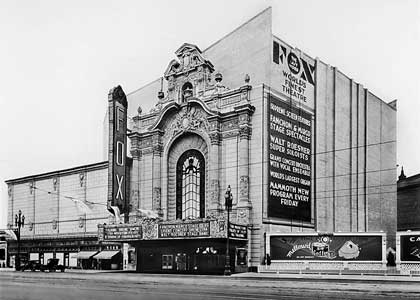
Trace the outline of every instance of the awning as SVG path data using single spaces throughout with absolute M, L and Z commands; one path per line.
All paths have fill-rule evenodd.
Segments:
M 93 256 L 99 252 L 97 251 L 82 251 L 78 252 L 75 256 L 72 257 L 79 259 L 89 259 Z
M 97 259 L 110 259 L 117 254 L 121 252 L 119 250 L 115 251 L 112 251 L 108 250 L 106 251 L 102 251 L 97 254 L 92 258 Z

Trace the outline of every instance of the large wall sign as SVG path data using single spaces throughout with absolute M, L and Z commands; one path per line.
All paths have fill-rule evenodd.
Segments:
M 401 235 L 400 240 L 400 260 L 403 261 L 411 261 L 420 262 L 420 235 L 418 234 L 411 234 L 409 235 Z
M 268 129 L 268 156 L 269 160 L 268 175 L 268 217 L 281 218 L 299 221 L 311 222 L 311 123 L 312 115 L 299 108 L 294 107 L 289 103 L 284 102 L 270 95 L 268 103 L 268 117 L 267 121 Z
M 126 181 L 126 167 L 127 159 L 126 155 L 127 151 L 127 101 L 126 96 L 120 85 L 112 89 L 111 89 L 108 95 L 109 107 L 109 157 L 108 155 L 109 164 L 108 173 L 109 171 L 108 182 L 108 207 L 113 206 L 117 206 L 122 214 L 126 209 Z
M 270 236 L 270 255 L 272 260 L 327 260 L 362 261 L 382 261 L 382 235 L 375 236 L 351 235 L 341 235 L 337 236 L 333 235 L 309 235 L 305 236 L 299 235 L 294 236 L 290 235 L 278 236 Z
M 280 92 L 290 97 L 294 100 L 305 104 L 311 107 L 313 107 L 315 81 L 315 62 L 308 57 L 306 57 L 299 52 L 294 50 L 290 47 L 280 41 L 273 41 L 273 61 L 276 65 L 275 72 L 275 80 L 280 76 Z M 277 87 L 277 81 L 273 84 Z

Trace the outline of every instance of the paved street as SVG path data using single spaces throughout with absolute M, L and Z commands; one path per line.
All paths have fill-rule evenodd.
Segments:
M 152 275 L 129 273 L 84 273 L 70 272 L 62 273 L 0 272 L 0 299 L 7 299 L 99 299 L 103 300 L 120 298 L 121 299 L 251 299 L 392 299 L 420 299 L 420 285 L 418 281 L 412 282 L 363 280 L 355 280 L 351 279 L 341 280 L 314 278 L 251 278 L 212 276 Z

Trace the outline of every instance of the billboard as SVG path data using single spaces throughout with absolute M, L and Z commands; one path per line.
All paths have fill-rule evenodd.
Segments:
M 382 261 L 382 235 L 337 235 L 331 234 L 329 235 L 283 235 L 270 236 L 270 255 L 272 260 L 324 260 L 355 261 Z
M 305 111 L 292 105 L 290 102 L 284 102 L 270 94 L 268 104 L 268 116 L 267 120 L 268 132 L 268 205 L 267 216 L 270 217 L 307 222 L 311 222 L 311 133 L 312 115 Z
M 126 96 L 120 85 L 112 89 L 111 89 L 108 95 L 109 107 L 109 149 L 108 162 L 109 166 L 108 170 L 109 174 L 108 179 L 108 208 L 113 207 L 118 207 L 121 213 L 125 212 L 126 208 L 126 183 L 127 145 L 127 105 L 128 107 Z
M 279 87 L 280 92 L 286 95 L 297 102 L 304 104 L 312 108 L 314 107 L 315 81 L 315 74 L 316 68 L 314 60 L 302 54 L 301 52 L 294 49 L 279 40 L 275 40 L 273 43 L 273 53 L 274 73 L 274 86 Z
M 409 234 L 405 235 L 401 235 L 400 238 L 400 259 L 401 261 L 405 261 L 420 262 L 420 234 Z

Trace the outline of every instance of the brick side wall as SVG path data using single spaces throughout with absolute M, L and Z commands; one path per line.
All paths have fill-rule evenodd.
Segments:
M 9 198 L 9 214 L 8 224 L 14 223 L 13 217 L 20 209 L 25 217 L 25 225 L 22 229 L 21 234 L 22 238 L 37 238 L 50 236 L 59 237 L 62 235 L 79 235 L 89 233 L 94 235 L 97 231 L 97 224 L 107 222 L 108 214 L 106 210 L 107 188 L 107 180 L 108 170 L 105 165 L 101 168 L 95 168 L 91 170 L 82 167 L 74 172 L 62 174 L 58 171 L 55 175 L 38 178 L 37 176 L 27 178 L 14 182 L 12 181 L 8 183 L 9 189 L 13 192 Z
M 410 177 L 398 181 L 398 231 L 413 230 L 420 230 L 420 175 Z

